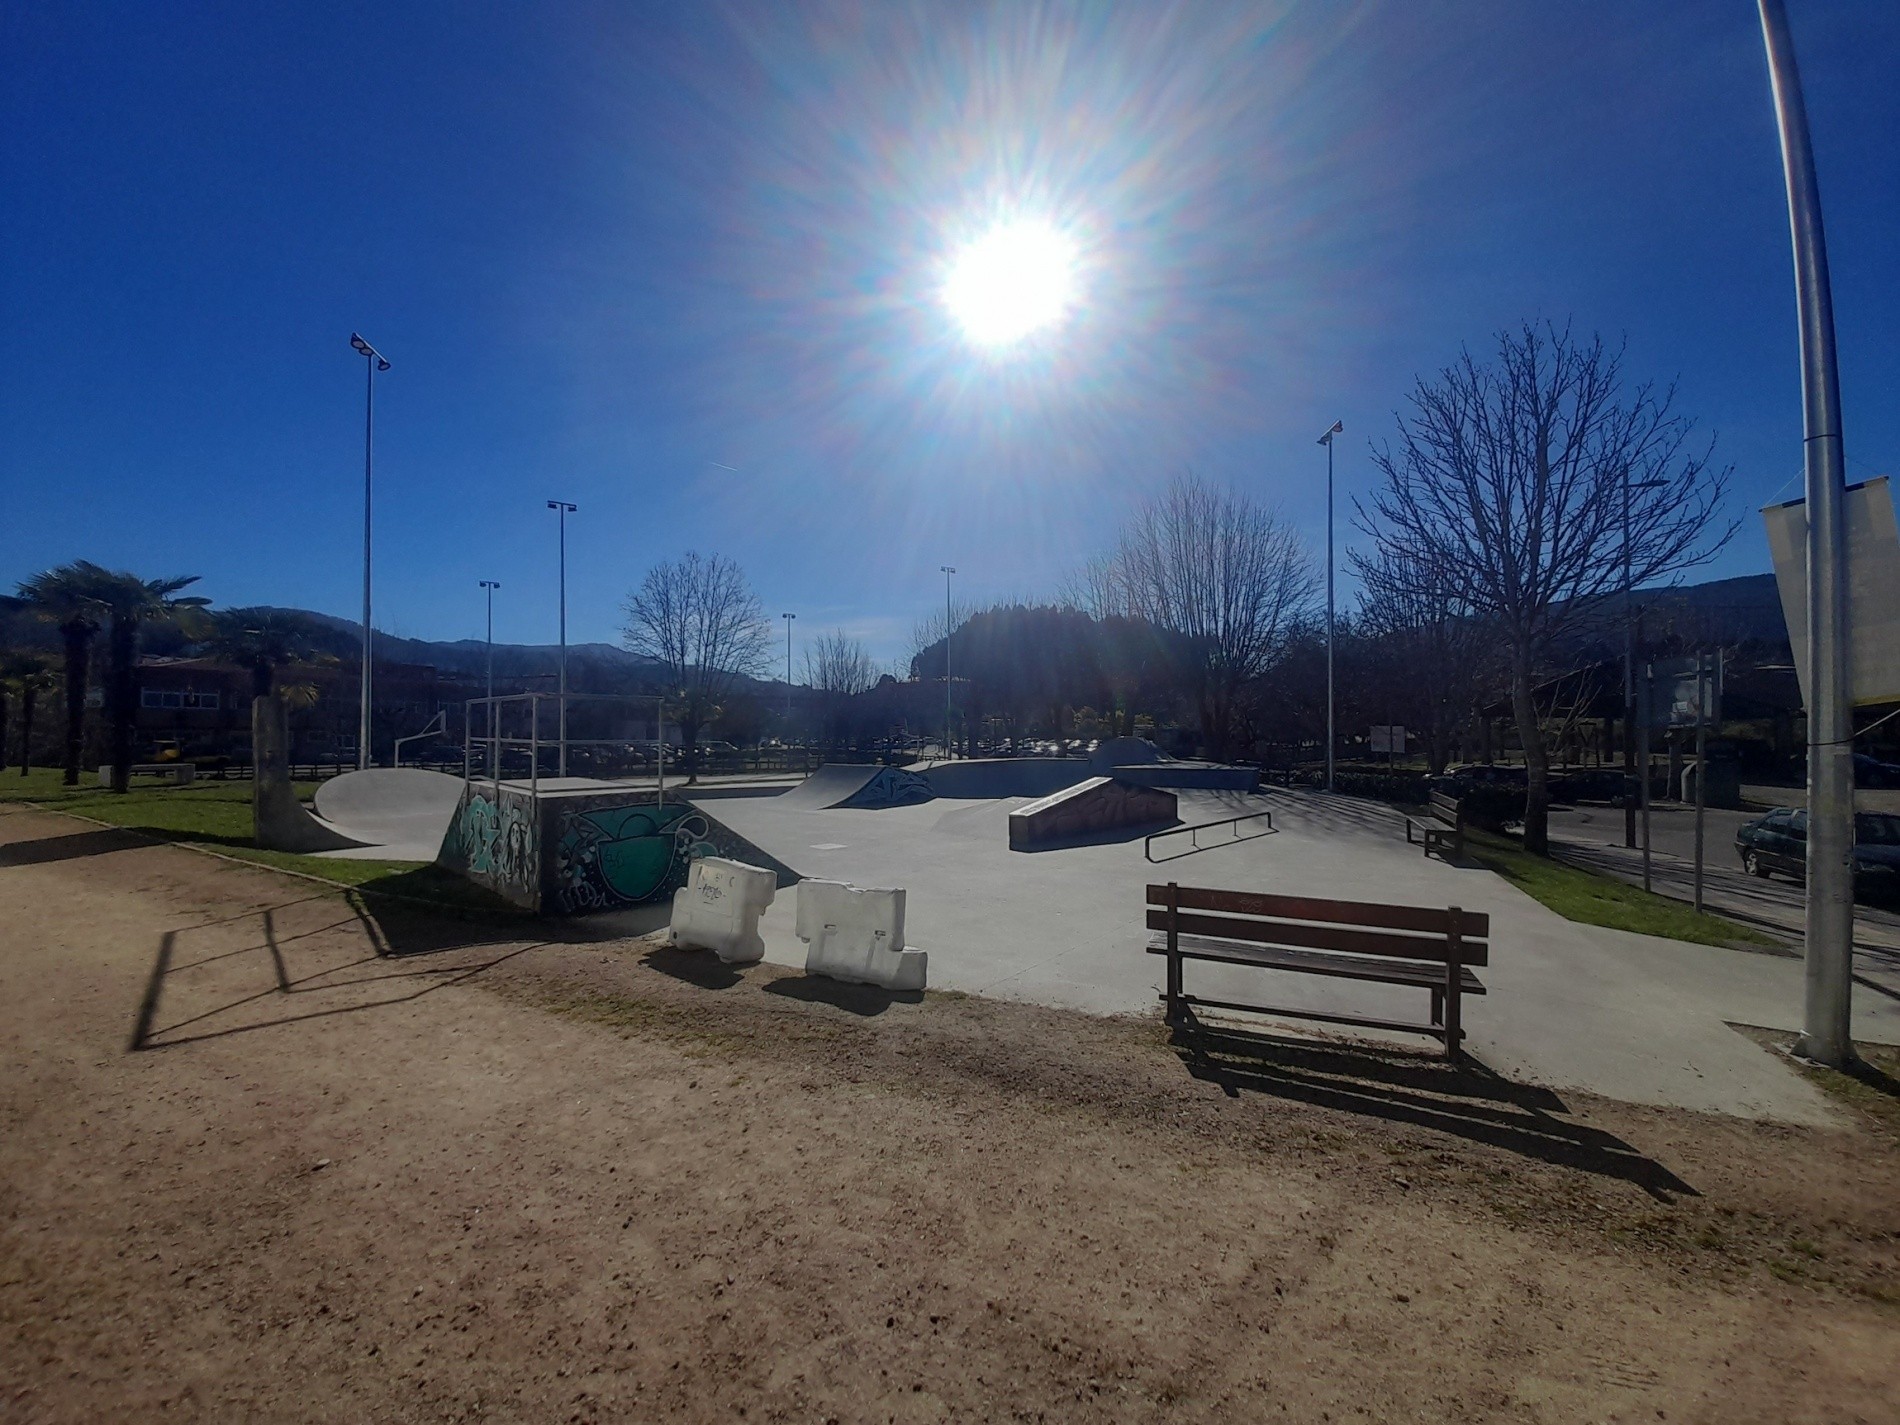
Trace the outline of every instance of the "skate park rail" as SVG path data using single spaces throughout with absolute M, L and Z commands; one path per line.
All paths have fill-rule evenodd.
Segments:
M 1271 811 L 1260 811 L 1198 824 L 1171 828 L 1144 837 L 1144 855 L 1149 862 L 1157 864 L 1186 857 L 1201 851 L 1251 840 L 1277 833 L 1271 822 Z M 1165 838 L 1183 836 L 1191 838 L 1189 848 L 1158 858 L 1153 853 L 1155 843 Z M 1231 836 L 1209 845 L 1201 845 L 1198 833 L 1223 828 L 1231 828 Z M 1244 836 L 1240 832 L 1241 823 L 1263 821 L 1267 827 Z

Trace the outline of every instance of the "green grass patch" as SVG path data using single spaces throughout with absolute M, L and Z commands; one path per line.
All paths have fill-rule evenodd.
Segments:
M 82 786 L 64 787 L 59 769 L 35 768 L 23 779 L 15 770 L 0 775 L 0 802 L 39 805 L 127 828 L 155 838 L 206 849 L 271 868 L 299 873 L 341 886 L 429 902 L 457 910 L 520 914 L 519 909 L 472 882 L 429 863 L 372 859 L 337 859 L 270 850 L 254 846 L 250 781 L 198 781 L 184 788 L 153 778 L 136 778 L 129 792 L 118 796 L 98 786 L 95 779 L 82 773 Z M 308 801 L 318 783 L 294 783 L 298 798 Z
M 1704 944 L 1771 947 L 1779 942 L 1764 933 L 1714 914 L 1696 912 L 1690 905 L 1555 860 L 1526 853 L 1514 840 L 1494 834 L 1468 830 L 1465 837 L 1467 853 L 1549 908 L 1571 921 Z

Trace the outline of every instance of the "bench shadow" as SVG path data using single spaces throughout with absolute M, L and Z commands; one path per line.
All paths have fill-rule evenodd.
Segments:
M 847 983 L 819 975 L 783 977 L 763 986 L 764 992 L 808 1003 L 821 1003 L 864 1017 L 879 1015 L 894 1004 L 921 1004 L 924 999 L 923 991 L 894 991 L 875 986 Z
M 1661 1202 L 1698 1194 L 1691 1185 L 1613 1134 L 1552 1115 L 1568 1112 L 1561 1098 L 1547 1088 L 1513 1083 L 1466 1055 L 1452 1062 L 1435 1055 L 1357 1046 L 1348 1049 L 1256 1031 L 1209 1025 L 1191 1016 L 1174 1027 L 1170 1040 L 1192 1077 L 1218 1085 L 1231 1097 L 1251 1092 L 1442 1132 L 1555 1165 L 1628 1182 Z
M 688 950 L 662 945 L 654 948 L 641 958 L 641 964 L 671 977 L 707 990 L 723 990 L 739 984 L 743 978 L 740 968 L 726 963 L 715 954 L 706 950 Z

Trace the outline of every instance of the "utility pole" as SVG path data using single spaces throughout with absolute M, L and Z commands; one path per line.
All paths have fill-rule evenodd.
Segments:
M 940 566 L 940 571 L 946 574 L 945 670 L 946 704 L 944 755 L 946 761 L 951 759 L 952 703 L 952 683 L 951 679 L 950 642 L 953 621 L 951 587 L 951 578 L 957 571 L 953 566 Z
M 373 454 L 373 394 L 375 373 L 390 370 L 390 362 L 357 333 L 351 333 L 351 345 L 366 361 L 366 402 L 363 565 L 363 627 L 360 680 L 358 771 L 370 767 L 372 687 L 372 603 L 371 598 Z
M 551 499 L 546 502 L 549 509 L 557 511 L 559 526 L 559 590 L 558 735 L 557 776 L 567 776 L 568 700 L 565 578 L 565 518 L 568 513 L 577 512 L 577 504 Z
M 787 745 L 790 737 L 792 705 L 792 643 L 793 621 L 797 617 L 794 612 L 786 612 L 781 615 L 785 621 L 786 635 L 786 661 L 787 674 L 786 679 L 785 718 Z
M 1336 745 L 1334 664 L 1335 660 L 1335 564 L 1334 539 L 1334 440 L 1343 430 L 1343 422 L 1337 421 L 1318 441 L 1327 448 L 1327 550 L 1326 573 L 1327 616 L 1326 627 L 1327 679 L 1327 704 L 1326 789 L 1330 794 L 1335 788 L 1335 749 Z
M 499 582 L 485 579 L 479 582 L 486 592 L 487 614 L 486 639 L 486 711 L 485 726 L 491 746 L 491 766 L 497 765 L 498 745 L 495 740 L 496 714 L 493 685 L 494 678 L 493 655 L 493 592 L 500 587 Z
M 1830 278 L 1816 173 L 1796 58 L 1783 0 L 1758 0 L 1779 128 L 1789 209 L 1798 306 L 1804 415 L 1807 610 L 1808 808 L 1806 867 L 1804 1031 L 1795 1052 L 1837 1068 L 1855 1059 L 1851 1030 L 1853 930 L 1852 870 L 1853 814 L 1852 717 L 1847 616 L 1844 450 Z

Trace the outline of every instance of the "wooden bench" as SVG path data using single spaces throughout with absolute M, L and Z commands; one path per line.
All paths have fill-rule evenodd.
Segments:
M 1457 1057 L 1462 1037 L 1461 997 L 1487 992 L 1470 967 L 1488 964 L 1488 914 L 1460 910 L 1330 900 L 1169 885 L 1148 885 L 1146 927 L 1155 933 L 1147 952 L 1167 956 L 1165 1000 L 1168 1023 L 1177 1025 L 1195 1005 L 1430 1035 L 1443 1041 L 1447 1057 Z M 1430 1022 L 1399 1021 L 1197 997 L 1184 992 L 1182 970 L 1188 959 L 1410 986 L 1430 991 Z
M 178 786 L 190 785 L 195 777 L 195 763 L 174 761 L 161 763 L 132 764 L 129 769 L 129 776 L 157 776 L 170 778 Z M 110 764 L 100 766 L 98 773 L 100 785 L 110 786 L 112 780 L 113 768 Z
M 1462 860 L 1464 843 L 1464 819 L 1461 799 L 1441 790 L 1432 790 L 1422 819 L 1406 816 L 1406 833 L 1408 844 L 1420 844 L 1428 857 L 1435 850 L 1446 859 L 1447 847 L 1451 847 L 1449 859 Z M 1414 838 L 1415 827 L 1421 835 Z

